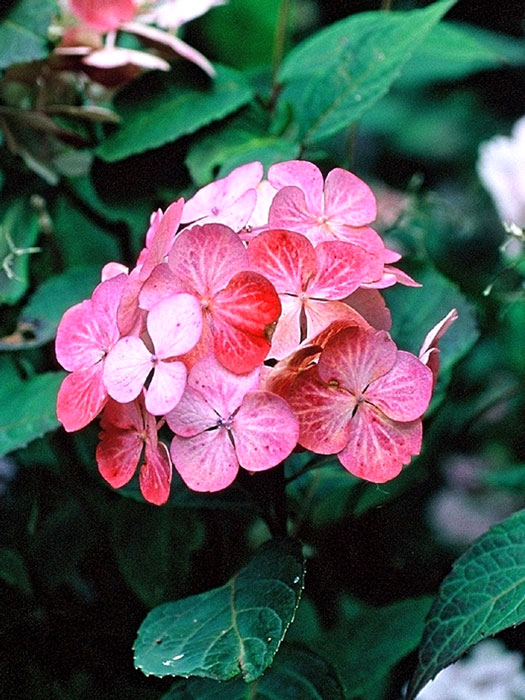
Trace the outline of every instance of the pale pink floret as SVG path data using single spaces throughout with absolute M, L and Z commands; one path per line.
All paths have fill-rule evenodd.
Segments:
M 215 181 L 202 188 L 190 199 L 185 203 L 181 221 L 187 223 L 196 221 L 200 224 L 207 223 L 219 223 L 227 225 L 235 231 L 240 230 L 249 220 L 256 205 L 257 195 L 256 189 L 262 179 L 263 167 L 260 162 L 256 161 L 234 169 L 228 176 Z
M 436 381 L 440 364 L 440 355 L 439 342 L 450 327 L 458 318 L 458 313 L 456 309 L 452 309 L 444 318 L 429 331 L 425 338 L 419 353 L 419 357 L 420 361 L 431 369 L 433 375 L 434 385 Z
M 128 336 L 120 340 L 114 347 L 106 360 L 103 379 L 110 396 L 120 403 L 127 403 L 139 396 L 146 380 L 153 369 L 153 375 L 146 393 L 145 404 L 149 413 L 156 415 L 163 415 L 173 408 L 178 402 L 184 390 L 187 372 L 184 363 L 173 359 L 191 350 L 198 341 L 202 330 L 202 317 L 200 307 L 197 301 L 192 295 L 183 293 L 174 295 L 158 302 L 150 311 L 147 318 L 147 328 L 154 350 L 149 349 L 141 339 L 135 336 Z
M 67 432 L 79 430 L 84 427 L 96 417 L 106 402 L 107 392 L 102 380 L 103 367 L 108 353 L 120 337 L 116 319 L 117 309 L 126 279 L 125 275 L 118 275 L 99 284 L 95 289 L 91 298 L 72 307 L 64 314 L 58 328 L 55 347 L 57 359 L 64 368 L 72 373 L 65 378 L 60 388 L 57 399 L 57 415 Z
M 358 313 L 340 301 L 356 290 L 369 273 L 369 257 L 361 247 L 341 241 L 324 241 L 315 248 L 305 236 L 289 231 L 273 229 L 260 234 L 249 243 L 248 251 L 251 267 L 267 277 L 275 287 L 281 301 L 282 312 L 272 338 L 271 357 L 278 359 L 284 358 L 297 348 L 300 343 L 313 337 L 335 320 L 346 320 L 357 324 L 368 325 Z
M 72 12 L 84 23 L 88 26 L 101 32 L 106 32 L 118 29 L 121 23 L 130 19 L 134 16 L 136 9 L 134 0 L 70 0 L 70 7 Z
M 302 233 L 315 245 L 323 241 L 332 240 L 342 240 L 359 245 L 368 251 L 375 263 L 370 269 L 370 282 L 380 279 L 383 271 L 384 257 L 384 245 L 378 234 L 368 226 L 376 218 L 376 205 L 375 198 L 370 188 L 354 174 L 340 168 L 336 168 L 329 172 L 324 183 L 321 171 L 314 164 L 307 161 L 294 160 L 274 165 L 268 171 L 268 181 L 279 190 L 272 202 L 269 213 L 269 227 L 286 229 Z
M 145 499 L 153 504 L 160 505 L 166 502 L 169 496 L 172 468 L 168 449 L 163 443 L 158 441 L 156 419 L 145 410 L 143 396 L 139 396 L 135 401 L 124 404 L 109 400 L 102 414 L 100 440 L 96 452 L 96 458 L 100 474 L 113 488 L 120 488 L 130 481 L 135 472 L 144 450 L 144 457 L 139 476 L 140 489 Z
M 269 392 L 258 390 L 259 380 L 259 368 L 245 375 L 233 374 L 223 367 L 212 355 L 201 360 L 194 366 L 189 375 L 187 388 L 179 404 L 165 418 L 175 434 L 170 448 L 174 466 L 190 489 L 198 491 L 217 491 L 227 487 L 234 481 L 240 466 L 252 472 L 266 470 L 276 465 L 288 456 L 296 445 L 298 434 L 298 424 L 287 403 L 280 397 Z
M 354 475 L 378 483 L 391 479 L 420 451 L 422 434 L 421 417 L 429 404 L 432 388 L 432 372 L 410 353 L 398 350 L 389 335 L 384 331 L 351 327 L 341 331 L 331 338 L 321 354 L 318 365 L 300 373 L 286 396 L 299 421 L 300 433 L 299 442 L 305 447 L 321 454 L 337 453 L 342 465 Z

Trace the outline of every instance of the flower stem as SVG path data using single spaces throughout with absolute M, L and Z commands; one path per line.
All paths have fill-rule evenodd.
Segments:
M 281 0 L 274 39 L 273 54 L 273 60 L 272 81 L 274 85 L 274 91 L 278 71 L 280 67 L 284 53 L 288 23 L 291 5 L 291 0 Z

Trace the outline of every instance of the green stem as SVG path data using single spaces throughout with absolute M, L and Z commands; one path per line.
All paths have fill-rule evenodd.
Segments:
M 392 8 L 392 0 L 382 0 L 381 5 L 381 10 L 388 11 L 390 11 Z
M 291 4 L 291 0 L 281 0 L 274 38 L 272 76 L 272 82 L 273 88 L 270 103 L 273 104 L 278 93 L 277 76 L 283 58 L 286 42 L 286 38 Z

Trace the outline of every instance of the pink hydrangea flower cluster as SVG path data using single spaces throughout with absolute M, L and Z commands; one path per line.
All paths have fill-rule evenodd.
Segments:
M 251 473 L 277 466 L 298 446 L 322 454 L 336 454 L 347 471 L 375 483 L 391 479 L 421 450 L 421 418 L 429 404 L 438 363 L 438 341 L 454 318 L 450 314 L 427 335 L 420 358 L 398 349 L 389 335 L 390 315 L 379 290 L 395 283 L 418 284 L 391 264 L 401 257 L 388 249 L 370 225 L 376 216 L 375 196 L 366 184 L 354 175 L 336 167 L 325 179 L 314 164 L 297 160 L 273 165 L 264 181 L 262 163 L 252 162 L 201 189 L 187 203 L 182 199 L 152 215 L 144 247 L 133 270 L 114 262 L 106 265 L 91 298 L 67 310 L 57 330 L 56 347 L 58 362 L 71 373 L 64 379 L 57 398 L 57 416 L 67 431 L 80 430 L 102 413 L 100 441 L 96 454 L 100 474 L 116 489 L 128 482 L 140 464 L 139 485 L 146 500 L 159 505 L 168 500 L 173 466 L 193 491 L 216 491 L 231 485 L 241 467 Z M 169 446 L 159 438 L 159 429 L 173 432 Z

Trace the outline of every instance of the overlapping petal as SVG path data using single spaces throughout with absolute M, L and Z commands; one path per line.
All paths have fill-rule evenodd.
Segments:
M 80 430 L 90 423 L 101 411 L 107 399 L 108 394 L 102 379 L 103 364 L 100 362 L 81 370 L 77 370 L 66 376 L 60 387 L 57 398 L 57 416 L 67 433 Z
M 218 429 L 206 431 L 190 438 L 180 438 L 176 434 L 172 441 L 170 450 L 173 464 L 183 480 L 190 489 L 203 492 L 208 491 L 214 492 L 225 488 L 231 485 L 238 473 L 239 463 L 232 443 L 226 431 Z

